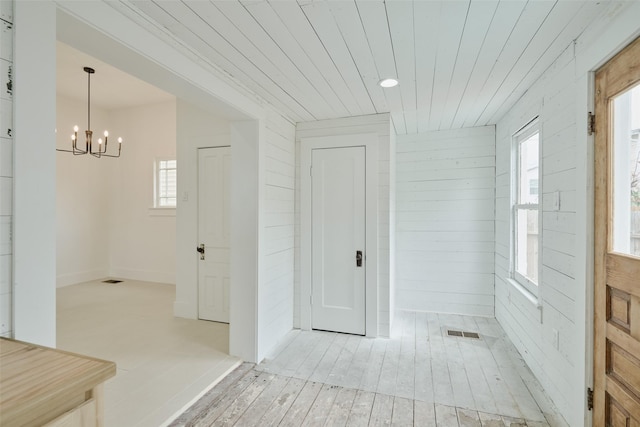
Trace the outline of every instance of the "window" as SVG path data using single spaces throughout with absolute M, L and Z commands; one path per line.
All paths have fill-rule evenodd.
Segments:
M 540 216 L 539 193 L 540 171 L 539 140 L 540 134 L 537 118 L 514 135 L 514 159 L 512 183 L 513 202 L 512 207 L 512 226 L 513 234 L 511 275 L 514 279 L 532 293 L 537 295 L 537 290 L 539 270 L 539 222 Z
M 613 189 L 612 200 L 613 204 L 612 215 L 612 245 L 615 252 L 633 256 L 640 257 L 640 84 L 638 84 L 613 98 L 612 106 L 613 110 L 612 169 Z
M 159 208 L 176 208 L 177 186 L 177 177 L 176 160 L 174 159 L 169 160 L 165 159 L 157 159 L 155 163 L 154 198 L 154 207 Z

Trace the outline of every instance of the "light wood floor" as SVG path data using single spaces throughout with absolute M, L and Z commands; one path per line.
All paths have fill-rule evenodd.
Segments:
M 114 361 L 117 365 L 117 375 L 105 384 L 105 421 L 107 427 L 151 426 L 156 427 L 181 412 L 230 371 L 240 364 L 239 360 L 228 355 L 228 325 L 211 322 L 174 318 L 173 303 L 175 299 L 175 286 L 127 280 L 118 284 L 107 284 L 97 281 L 57 289 L 57 348 Z
M 244 364 L 221 382 L 172 423 L 171 427 L 188 426 L 367 426 L 396 425 L 400 426 L 485 427 L 523 426 L 542 427 L 567 426 L 496 321 L 488 318 L 404 312 L 397 315 L 392 339 L 370 338 L 316 331 L 295 331 L 289 334 L 283 345 L 269 358 L 259 365 Z M 448 336 L 449 330 L 479 333 L 479 339 Z
M 349 335 L 314 331 L 299 331 L 291 333 L 289 339 L 272 356 L 256 367 L 257 371 L 353 390 L 357 390 L 390 397 L 389 405 L 404 405 L 402 412 L 411 412 L 411 401 L 428 403 L 444 412 L 456 410 L 446 408 L 457 408 L 473 418 L 480 416 L 475 414 L 498 414 L 509 419 L 525 420 L 542 425 L 565 426 L 565 423 L 495 319 L 477 317 L 407 312 L 398 312 L 391 339 L 373 339 Z M 481 339 L 451 337 L 446 333 L 447 329 L 479 333 Z
M 533 427 L 549 427 L 547 422 L 530 421 L 438 404 L 327 384 L 262 372 L 254 369 L 254 365 L 245 363 L 223 380 L 192 407 L 173 422 L 169 427 L 250 426 L 285 426 L 289 427 L 308 426 L 348 427 L 371 426 L 504 427 L 528 426 Z

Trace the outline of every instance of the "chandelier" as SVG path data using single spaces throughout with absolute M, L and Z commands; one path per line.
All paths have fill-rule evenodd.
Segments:
M 97 142 L 97 148 L 93 143 L 92 138 L 93 132 L 90 125 L 91 114 L 90 107 L 90 75 L 96 73 L 94 69 L 90 67 L 84 67 L 83 70 L 88 74 L 88 92 L 87 101 L 88 119 L 87 130 L 85 130 L 85 140 L 84 149 L 80 148 L 82 144 L 78 145 L 78 135 L 79 127 L 74 125 L 74 132 L 71 137 L 72 150 L 56 149 L 57 151 L 70 152 L 76 155 L 81 155 L 90 154 L 98 158 L 105 157 L 120 157 L 121 151 L 122 138 L 118 137 L 118 150 L 117 155 L 113 154 L 107 154 L 108 135 L 108 131 L 104 130 L 104 140 L 100 137 Z

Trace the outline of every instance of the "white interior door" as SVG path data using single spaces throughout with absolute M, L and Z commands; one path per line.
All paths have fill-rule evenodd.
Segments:
M 365 147 L 312 149 L 312 174 L 311 178 L 312 204 L 311 208 L 312 236 L 312 328 L 317 329 L 365 335 L 365 262 L 364 258 L 365 240 Z
M 199 294 L 198 299 L 198 317 L 201 319 L 229 323 L 230 247 L 230 180 L 231 150 L 229 146 L 218 148 L 206 148 L 198 150 L 199 163 L 198 178 L 198 227 L 199 249 L 204 250 L 199 254 L 198 283 Z

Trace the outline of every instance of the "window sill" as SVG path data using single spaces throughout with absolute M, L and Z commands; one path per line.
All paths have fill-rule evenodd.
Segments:
M 525 287 L 517 281 L 512 278 L 507 278 L 507 282 L 509 283 L 533 305 L 539 310 L 542 311 L 542 306 L 541 302 L 538 297 L 531 292 Z
M 170 207 L 156 208 L 158 207 L 150 207 L 152 208 L 148 208 L 148 215 L 151 216 L 175 217 L 176 215 L 176 208 Z

